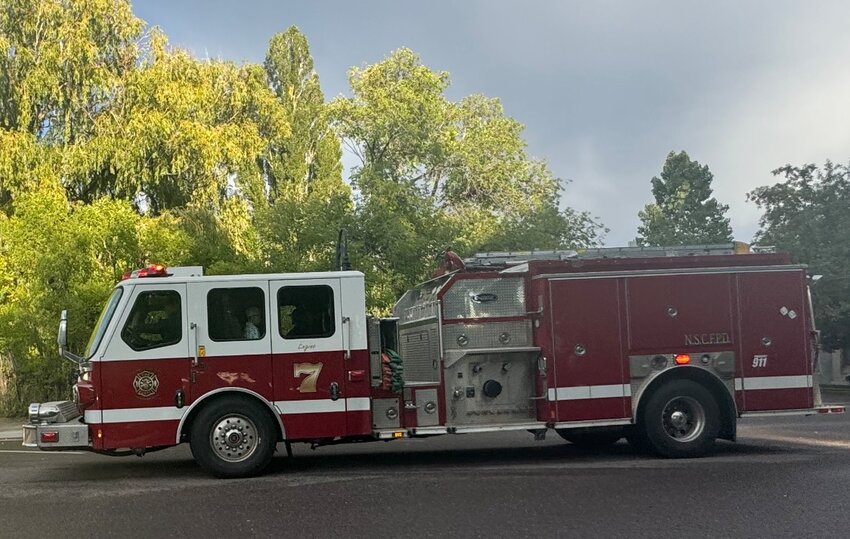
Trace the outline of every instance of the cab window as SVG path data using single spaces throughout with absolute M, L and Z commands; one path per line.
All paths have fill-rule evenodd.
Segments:
M 178 292 L 171 290 L 144 291 L 138 295 L 131 310 L 121 334 L 122 340 L 134 350 L 139 351 L 151 349 L 175 344 L 181 341 L 183 324 L 182 317 L 181 298 Z
M 257 340 L 265 336 L 266 329 L 265 312 L 265 296 L 263 290 L 257 287 L 238 287 L 236 288 L 219 288 L 210 290 L 207 295 L 207 310 L 209 334 L 210 339 L 217 342 L 226 341 Z
M 286 286 L 279 289 L 277 296 L 277 305 L 280 323 L 279 332 L 284 339 L 325 338 L 332 336 L 335 331 L 335 316 L 333 292 L 332 288 L 326 285 L 312 285 L 310 286 Z

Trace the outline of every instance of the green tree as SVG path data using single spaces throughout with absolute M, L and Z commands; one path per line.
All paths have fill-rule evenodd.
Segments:
M 660 177 L 653 177 L 651 181 L 655 202 L 647 205 L 638 215 L 642 223 L 638 228 L 638 244 L 651 246 L 678 245 L 714 244 L 731 242 L 733 238 L 729 218 L 725 216 L 729 206 L 719 203 L 712 195 L 711 183 L 714 177 L 707 167 L 690 158 L 684 150 L 678 153 L 670 151 L 666 159 Z
M 819 274 L 823 277 L 812 286 L 813 299 L 817 325 L 821 329 L 824 349 L 850 349 L 850 266 L 850 168 L 827 161 L 821 168 L 811 163 L 800 167 L 788 165 L 773 171 L 774 175 L 784 177 L 784 181 L 771 186 L 760 187 L 747 194 L 748 200 L 754 201 L 764 212 L 755 239 L 759 244 L 770 245 L 791 253 L 795 261 L 809 265 L 809 274 Z
M 506 115 L 498 100 L 474 94 L 455 103 L 444 96 L 450 82 L 448 73 L 434 71 L 423 65 L 415 53 L 402 48 L 374 65 L 350 70 L 349 77 L 353 97 L 337 99 L 332 106 L 336 126 L 349 150 L 360 160 L 351 173 L 356 193 L 356 222 L 352 237 L 358 245 L 357 259 L 371 279 L 370 302 L 376 307 L 389 305 L 409 285 L 428 276 L 435 254 L 448 246 L 465 253 L 481 247 L 514 245 L 521 239 L 541 240 L 545 245 L 523 245 L 527 248 L 566 246 L 561 242 L 573 242 L 579 247 L 597 241 L 600 226 L 587 215 L 560 209 L 560 183 L 551 173 L 544 162 L 528 157 L 520 123 Z
M 261 166 L 268 186 L 270 206 L 258 213 L 258 226 L 267 267 L 280 271 L 330 270 L 334 249 L 334 237 L 350 213 L 351 205 L 351 190 L 342 180 L 340 140 L 329 126 L 324 98 L 305 36 L 294 26 L 271 38 L 265 62 L 265 70 L 270 84 L 291 128 L 290 132 L 272 132 L 267 134 L 268 146 L 262 157 Z
M 0 66 L 0 128 L 29 133 L 48 142 L 71 144 L 89 133 L 95 120 L 106 112 L 114 91 L 119 86 L 124 75 L 135 68 L 138 41 L 144 24 L 132 14 L 129 0 L 1 0 L 0 5 Z

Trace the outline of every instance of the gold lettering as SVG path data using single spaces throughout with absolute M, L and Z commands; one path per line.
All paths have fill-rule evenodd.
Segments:
M 318 378 L 323 366 L 323 363 L 294 363 L 293 368 L 294 373 L 293 376 L 297 379 L 303 375 L 307 375 L 301 382 L 297 390 L 301 393 L 312 393 L 317 391 L 316 387 Z

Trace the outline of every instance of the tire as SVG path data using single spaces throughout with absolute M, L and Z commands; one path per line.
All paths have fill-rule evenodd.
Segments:
M 720 417 L 718 404 L 712 395 L 704 386 L 689 380 L 675 380 L 663 384 L 650 396 L 643 413 L 641 422 L 644 427 L 645 438 L 650 448 L 659 455 L 670 458 L 686 458 L 703 456 L 711 451 L 720 428 Z
M 579 447 L 586 449 L 595 449 L 612 445 L 618 441 L 623 437 L 625 431 L 620 427 L 588 427 L 586 428 L 562 429 L 557 429 L 557 433 L 564 439 Z
M 193 423 L 189 438 L 193 456 L 200 466 L 215 477 L 224 478 L 250 477 L 263 471 L 271 461 L 276 444 L 276 431 L 268 412 L 257 401 L 236 397 L 226 397 L 210 403 L 201 410 Z

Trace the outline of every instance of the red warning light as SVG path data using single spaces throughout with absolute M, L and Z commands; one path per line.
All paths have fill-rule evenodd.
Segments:
M 675 357 L 675 363 L 678 365 L 686 365 L 690 363 L 691 359 L 689 355 L 687 354 L 677 354 Z
M 161 264 L 152 264 L 147 267 L 124 273 L 121 280 L 125 280 L 131 278 L 158 277 L 168 277 L 167 268 Z

